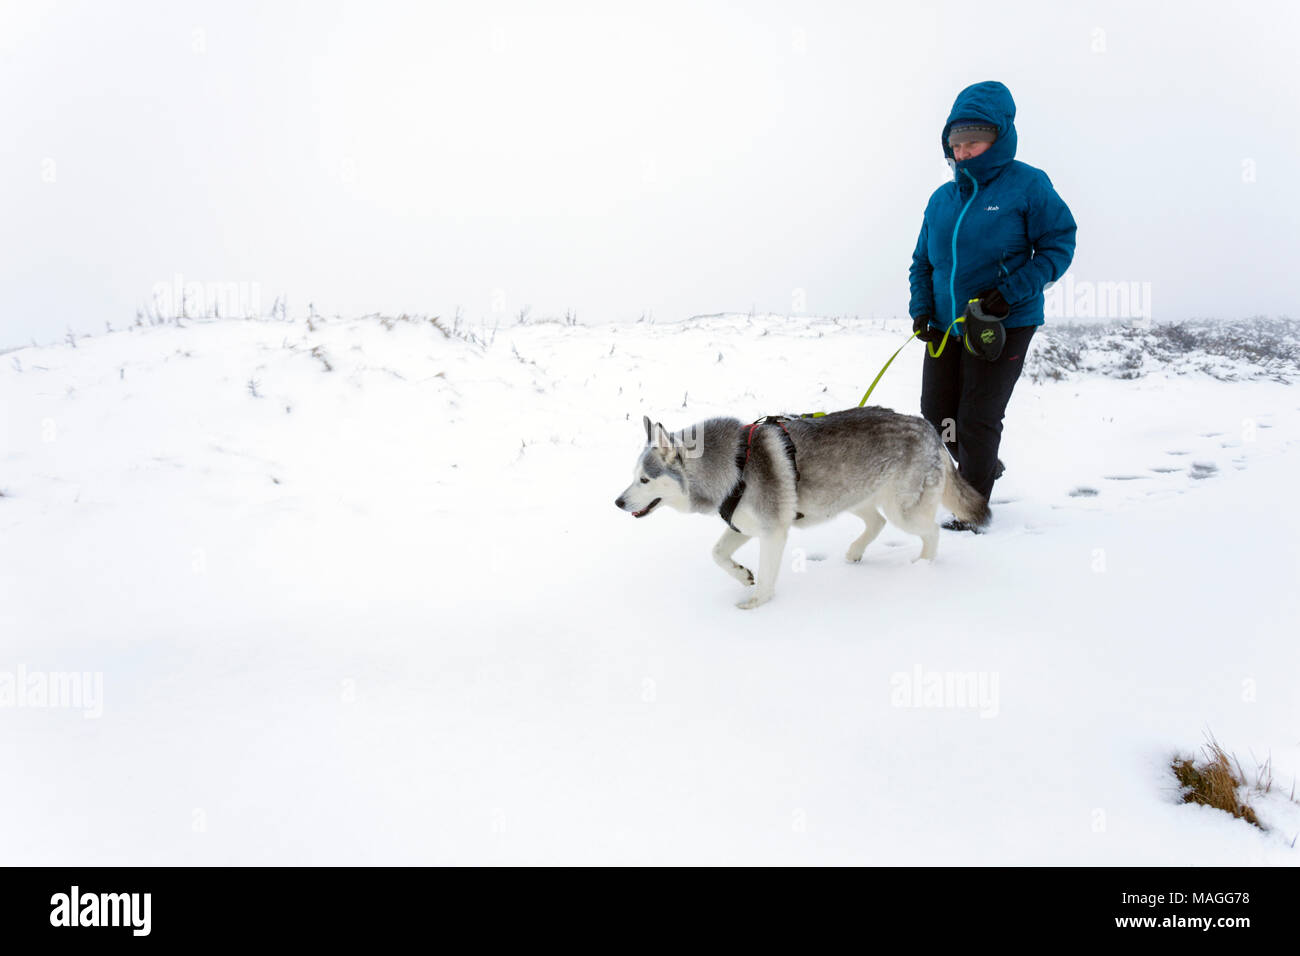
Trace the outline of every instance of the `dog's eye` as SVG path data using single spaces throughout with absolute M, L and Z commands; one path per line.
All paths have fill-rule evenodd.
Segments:
M 642 477 L 640 480 L 643 484 L 649 482 L 649 478 Z

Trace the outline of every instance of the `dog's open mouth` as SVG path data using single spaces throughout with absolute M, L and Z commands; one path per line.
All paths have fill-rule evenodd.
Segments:
M 637 518 L 643 517 L 646 515 L 660 503 L 661 498 L 656 498 L 642 510 L 633 512 L 633 516 Z

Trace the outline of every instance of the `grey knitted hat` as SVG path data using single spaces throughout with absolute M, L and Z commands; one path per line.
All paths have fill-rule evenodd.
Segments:
M 997 127 L 984 120 L 958 120 L 953 123 L 949 130 L 948 139 L 949 146 L 954 146 L 960 143 L 981 142 L 993 143 L 997 138 Z

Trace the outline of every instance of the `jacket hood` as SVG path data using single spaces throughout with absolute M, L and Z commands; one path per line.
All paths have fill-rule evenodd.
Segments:
M 981 184 L 988 182 L 1016 157 L 1017 137 L 1014 123 L 1015 105 L 1009 89 L 1001 82 L 985 81 L 967 87 L 958 94 L 941 134 L 941 141 L 943 152 L 959 183 L 965 178 L 961 171 L 968 171 Z M 959 162 L 954 159 L 948 140 L 950 129 L 957 120 L 981 120 L 997 127 L 998 133 L 996 141 L 981 155 Z

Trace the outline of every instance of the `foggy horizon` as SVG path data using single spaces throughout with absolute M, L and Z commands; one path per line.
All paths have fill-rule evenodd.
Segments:
M 1296 316 L 1290 261 L 1300 196 L 1293 160 L 1300 150 L 1300 11 L 1281 2 L 1243 8 L 1099 3 L 1067 10 L 1014 2 L 974 11 L 952 3 L 878 13 L 841 4 L 668 5 L 649 12 L 590 4 L 232 4 L 137 2 L 116 7 L 19 2 L 0 5 L 0 74 L 14 94 L 0 109 L 12 138 L 0 161 L 9 221 L 0 249 L 10 267 L 3 286 L 4 348 L 127 326 L 171 287 L 228 288 L 263 315 L 283 298 L 290 314 L 416 313 L 507 326 L 526 308 L 534 318 L 574 315 L 585 325 L 744 312 L 905 318 L 910 258 L 930 192 L 949 179 L 938 136 L 957 92 L 975 81 L 1000 79 L 1017 99 L 1018 159 L 1045 170 L 1079 222 L 1077 255 L 1061 284 L 1104 301 L 1106 288 L 1132 288 L 1127 315 L 1169 322 L 1198 317 Z M 1047 322 L 1070 319 L 1072 296 L 1063 288 Z

